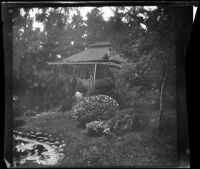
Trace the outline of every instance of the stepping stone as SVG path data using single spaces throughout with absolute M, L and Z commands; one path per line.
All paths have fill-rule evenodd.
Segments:
M 50 134 L 47 136 L 51 137 L 53 135 Z
M 13 133 L 18 133 L 17 130 L 13 130 Z
M 41 135 L 43 133 L 41 132 L 36 132 L 36 135 Z
M 47 137 L 43 138 L 45 140 L 49 140 L 49 138 L 45 138 Z
M 64 147 L 62 143 L 60 146 L 59 144 L 59 148 L 60 148 Z
M 44 140 L 42 139 L 37 140 L 40 142 L 44 142 Z
M 63 140 L 60 142 L 65 143 L 65 141 Z
M 43 142 L 46 144 L 52 144 L 50 142 L 46 141 Z
M 60 146 L 58 147 L 62 148 L 66 146 L 65 144 L 58 145 Z
M 58 141 L 56 141 L 55 144 L 60 144 L 60 142 Z
M 22 135 L 24 133 L 22 132 L 18 132 L 19 135 Z
M 29 136 L 31 134 L 27 132 L 23 134 L 26 136 Z
M 50 134 L 47 133 L 43 133 L 44 136 L 48 136 Z
M 55 141 L 55 139 L 53 138 L 49 138 L 49 141 Z
M 29 133 L 33 134 L 36 132 L 32 131 Z

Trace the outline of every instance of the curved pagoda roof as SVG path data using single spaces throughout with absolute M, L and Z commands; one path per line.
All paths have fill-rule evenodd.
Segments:
M 126 62 L 126 60 L 119 56 L 121 55 L 117 54 L 112 54 L 112 52 L 110 50 L 111 43 L 107 41 L 100 41 L 102 42 L 98 42 L 91 45 L 86 49 L 80 52 L 62 60 L 58 62 L 50 62 L 47 64 L 92 64 L 96 63 L 101 64 L 106 64 L 110 65 L 115 64 L 119 64 L 123 62 Z

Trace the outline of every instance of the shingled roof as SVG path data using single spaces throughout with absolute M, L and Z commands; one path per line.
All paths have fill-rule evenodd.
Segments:
M 98 42 L 93 44 L 89 46 L 89 48 L 71 56 L 67 58 L 62 60 L 62 62 L 82 62 L 97 61 L 102 62 L 100 61 L 116 62 L 120 63 L 126 61 L 122 58 L 121 58 L 119 54 L 113 55 L 107 60 L 104 59 L 105 55 L 110 55 L 110 51 L 109 49 L 111 45 L 110 42 L 106 41 L 102 41 L 104 42 Z
M 126 62 L 126 60 L 119 56 L 121 55 L 117 54 L 111 54 L 110 49 L 111 43 L 108 41 L 100 41 L 102 42 L 98 42 L 91 45 L 86 49 L 78 53 L 71 56 L 60 61 L 59 60 L 59 64 L 81 64 L 95 62 L 95 63 L 98 62 L 98 63 L 103 62 L 118 64 L 124 62 Z M 107 59 L 105 57 L 106 55 L 109 56 Z M 55 64 L 57 63 L 53 63 L 51 64 Z
M 79 53 L 73 55 L 63 60 L 65 62 L 67 61 L 72 62 L 76 62 L 91 61 L 96 61 L 103 60 L 103 57 L 106 56 L 104 55 L 109 53 L 109 48 L 107 47 L 100 47 L 96 48 L 92 47 L 93 48 L 89 48 Z

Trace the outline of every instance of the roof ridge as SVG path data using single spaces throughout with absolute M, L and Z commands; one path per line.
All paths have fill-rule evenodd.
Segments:
M 92 44 L 88 45 L 88 47 L 92 47 L 105 46 L 111 46 L 111 45 L 110 41 L 98 41 L 100 42 L 96 42 Z

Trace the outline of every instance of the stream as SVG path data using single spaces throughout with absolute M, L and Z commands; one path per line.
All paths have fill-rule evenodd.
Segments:
M 64 149 L 65 145 L 63 140 L 61 141 L 57 138 L 53 138 L 51 134 L 44 133 L 31 131 L 32 132 L 25 132 L 13 130 L 13 161 L 14 167 L 25 164 L 27 161 L 31 161 L 38 164 L 46 166 L 51 166 L 58 165 L 60 161 L 64 158 Z

